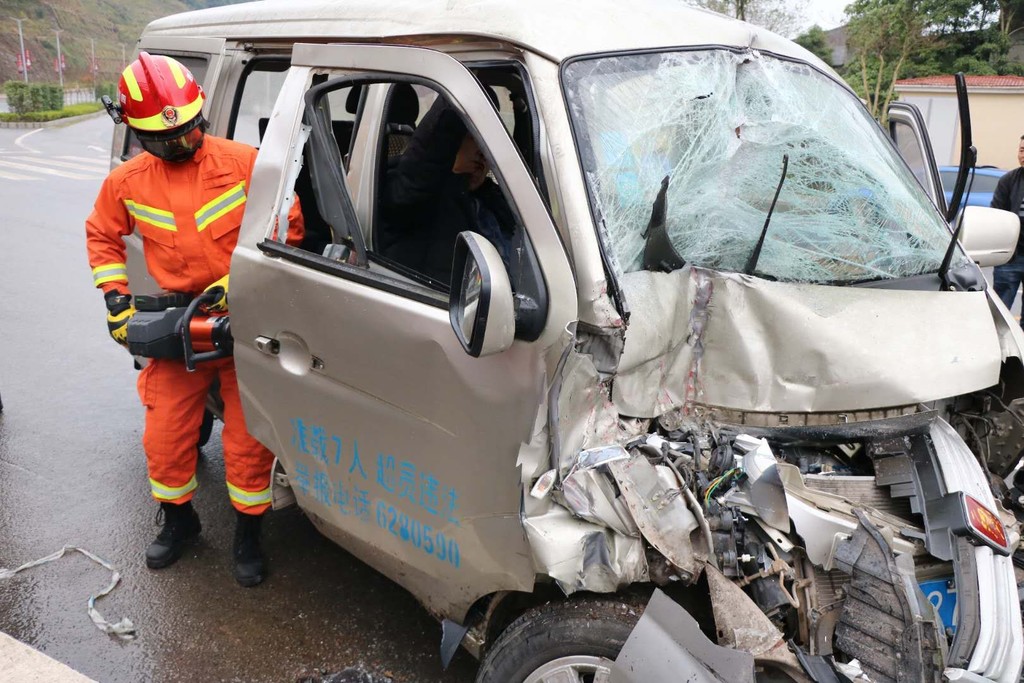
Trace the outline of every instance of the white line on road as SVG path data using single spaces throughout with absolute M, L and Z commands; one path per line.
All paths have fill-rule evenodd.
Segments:
M 0 178 L 10 180 L 38 180 L 38 177 L 27 176 L 1 171 L 0 172 Z
M 57 176 L 71 179 L 88 180 L 93 180 L 97 177 L 93 175 L 85 175 L 70 173 L 64 171 L 31 165 L 12 162 L 4 160 L 0 160 L 0 167 L 4 167 L 11 168 L 49 175 Z
M 104 169 L 96 168 L 91 168 L 79 162 L 62 161 L 45 157 L 34 157 L 30 158 L 20 157 L 5 157 L 4 159 L 33 164 L 54 166 L 64 168 L 69 168 L 78 172 L 97 174 L 96 177 L 104 177 L 106 174 Z
M 105 158 L 85 157 L 62 155 L 57 158 L 68 160 L 75 161 L 102 166 L 105 170 L 109 168 L 109 159 Z
M 109 149 L 105 149 L 101 147 L 94 145 L 89 145 L 88 148 L 97 151 L 102 152 L 106 154 L 109 153 Z
M 30 152 L 34 153 L 38 153 L 38 151 L 24 144 L 23 145 L 23 140 L 30 136 L 43 130 L 42 128 L 37 128 L 21 135 L 15 139 L 15 145 Z

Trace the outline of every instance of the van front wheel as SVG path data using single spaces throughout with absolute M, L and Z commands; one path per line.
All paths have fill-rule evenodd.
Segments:
M 587 598 L 546 604 L 528 611 L 511 624 L 485 653 L 475 683 L 554 683 L 564 681 L 578 681 L 582 683 L 605 683 L 610 680 L 611 666 L 639 618 L 643 608 L 616 601 Z

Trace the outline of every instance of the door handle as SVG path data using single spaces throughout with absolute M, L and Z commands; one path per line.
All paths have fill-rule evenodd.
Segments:
M 277 355 L 281 349 L 278 340 L 264 336 L 258 336 L 255 340 L 255 345 L 258 351 L 267 355 Z

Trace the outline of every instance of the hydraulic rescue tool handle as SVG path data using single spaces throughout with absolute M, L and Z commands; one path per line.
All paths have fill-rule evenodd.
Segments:
M 182 338 L 184 350 L 184 359 L 187 370 L 191 372 L 195 371 L 197 363 L 228 357 L 232 352 L 231 343 L 215 343 L 215 349 L 211 351 L 196 353 L 193 347 L 192 322 L 201 305 L 214 303 L 219 294 L 213 290 L 199 295 L 189 303 L 182 318 Z M 227 316 L 222 316 L 225 325 L 227 325 Z

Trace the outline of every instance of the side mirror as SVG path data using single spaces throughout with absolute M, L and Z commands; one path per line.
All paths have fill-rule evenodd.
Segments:
M 1011 212 L 987 207 L 967 206 L 962 213 L 963 226 L 960 237 L 960 243 L 970 258 L 983 267 L 1003 265 L 1013 257 L 1017 245 L 1020 223 L 1018 216 Z
M 504 264 L 495 247 L 485 238 L 475 232 L 467 231 L 459 234 L 455 246 L 449 307 L 451 325 L 464 349 L 470 356 L 479 357 L 500 352 L 510 347 L 514 340 L 515 322 L 512 290 Z

